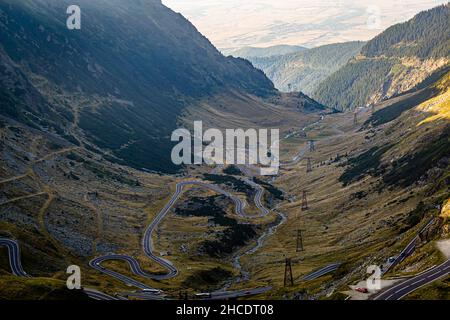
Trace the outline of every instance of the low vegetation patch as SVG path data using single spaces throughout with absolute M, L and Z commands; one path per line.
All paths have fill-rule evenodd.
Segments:
M 175 213 L 181 216 L 209 217 L 209 221 L 219 226 L 226 227 L 218 236 L 218 238 L 214 240 L 205 240 L 202 244 L 200 250 L 212 257 L 223 257 L 232 253 L 235 249 L 244 245 L 257 234 L 251 225 L 237 223 L 235 219 L 226 216 L 226 212 L 216 203 L 224 197 L 220 196 L 211 196 L 205 198 L 197 197 L 191 198 L 186 208 L 176 208 Z
M 234 275 L 229 271 L 219 267 L 217 267 L 207 270 L 201 270 L 197 271 L 191 275 L 181 284 L 185 287 L 191 288 L 197 290 L 208 289 L 216 286 L 227 280 Z
M 223 170 L 223 174 L 224 173 L 228 175 L 243 175 L 241 171 L 236 166 L 232 165 L 231 165 L 227 167 Z
M 389 185 L 396 185 L 404 187 L 408 186 L 417 181 L 423 176 L 425 176 L 428 170 L 435 167 L 442 167 L 444 170 L 448 165 L 448 157 L 450 154 L 450 128 L 448 127 L 437 139 L 415 153 L 406 155 L 401 158 L 394 161 L 392 169 L 383 176 L 383 181 Z
M 383 147 L 374 147 L 356 157 L 348 159 L 348 167 L 340 177 L 339 180 L 345 186 L 359 180 L 366 175 L 371 174 L 369 175 L 378 176 L 383 172 L 381 166 L 381 159 L 383 154 L 392 146 L 388 145 Z
M 251 195 L 254 191 L 252 187 L 243 181 L 239 179 L 232 176 L 221 175 L 211 174 L 205 174 L 203 179 L 213 182 L 217 184 L 222 184 L 233 188 L 235 191 L 244 193 L 248 195 Z
M 256 183 L 262 186 L 272 195 L 277 199 L 282 200 L 284 200 L 284 196 L 282 191 L 271 184 L 259 179 L 255 177 L 254 176 L 253 181 Z
M 407 216 L 405 220 L 405 222 L 406 226 L 402 229 L 401 228 L 400 233 L 402 233 L 414 227 L 420 223 L 426 214 L 429 207 L 427 206 L 421 201 L 414 210 L 411 211 Z

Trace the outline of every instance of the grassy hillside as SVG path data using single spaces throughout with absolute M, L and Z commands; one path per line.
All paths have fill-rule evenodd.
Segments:
M 350 110 L 379 102 L 405 92 L 413 88 L 435 72 L 447 66 L 450 60 L 450 36 L 448 32 L 450 16 L 450 5 L 446 4 L 420 13 L 408 22 L 392 26 L 370 41 L 361 49 L 361 53 L 356 58 L 351 60 L 319 85 L 312 96 L 324 104 L 340 110 Z
M 72 301 L 81 300 L 87 300 L 89 299 L 87 295 L 81 291 L 67 289 L 65 282 L 60 280 L 47 278 L 42 278 L 26 279 L 8 276 L 0 276 L 0 300 L 68 300 Z
M 450 126 L 448 126 L 448 109 L 450 89 L 450 71 L 434 84 L 413 94 L 404 97 L 376 112 L 365 123 L 376 128 L 385 124 L 387 125 L 386 133 L 387 139 L 412 122 L 419 117 L 419 121 L 411 128 L 412 132 L 398 141 L 383 142 L 383 145 L 374 146 L 369 150 L 357 157 L 348 160 L 349 166 L 340 179 L 344 184 L 360 179 L 365 175 L 382 176 L 383 183 L 388 186 L 393 185 L 407 187 L 426 177 L 428 171 L 435 168 L 447 169 L 447 158 L 450 153 Z M 433 130 L 433 134 L 429 133 L 431 123 L 440 123 Z M 392 159 L 389 164 L 381 160 L 384 158 Z M 410 146 L 405 150 L 407 144 L 412 144 L 416 147 L 412 150 Z M 419 112 L 420 117 L 414 114 Z M 398 129 L 394 126 L 402 126 Z
M 448 109 L 449 77 L 447 72 L 429 85 L 377 105 L 375 114 L 368 109 L 358 112 L 359 124 L 353 124 L 353 113 L 338 113 L 327 115 L 323 121 L 307 130 L 308 138 L 316 140 L 316 151 L 310 154 L 313 164 L 313 172 L 306 173 L 306 161 L 283 169 L 281 175 L 273 182 L 275 186 L 283 190 L 290 201 L 281 203 L 279 210 L 287 215 L 287 220 L 265 244 L 261 250 L 243 259 L 243 267 L 252 273 L 252 282 L 260 285 L 270 283 L 275 289 L 267 296 L 274 297 L 309 299 L 338 299 L 342 297 L 341 292 L 348 291 L 349 287 L 367 278 L 366 269 L 370 264 L 383 265 L 389 257 L 397 255 L 433 216 L 435 221 L 416 245 L 416 252 L 390 272 L 399 275 L 415 274 L 442 262 L 444 258 L 436 246 L 436 241 L 448 236 L 448 222 L 443 213 L 450 197 L 449 180 L 450 166 L 448 157 L 450 150 Z M 341 266 L 337 272 L 312 281 L 302 281 L 303 277 L 313 271 L 336 262 L 342 262 Z M 444 281 L 426 290 L 419 291 L 410 298 L 443 297 L 448 284 Z M 294 277 L 294 287 L 283 287 L 283 260 L 285 256 L 291 257 Z M 409 105 L 395 116 L 378 123 L 371 122 L 379 117 L 379 112 L 392 108 L 401 103 Z M 302 230 L 304 252 L 296 253 L 296 235 L 298 229 Z M 301 210 L 303 190 L 307 190 L 308 210 Z M 414 95 L 425 90 L 430 93 L 427 98 L 414 100 Z

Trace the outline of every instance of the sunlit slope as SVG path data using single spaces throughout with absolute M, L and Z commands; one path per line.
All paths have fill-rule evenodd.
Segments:
M 440 91 L 439 95 L 419 105 L 417 109 L 423 112 L 434 114 L 429 117 L 421 122 L 421 124 L 434 121 L 440 119 L 444 119 L 450 122 L 450 73 L 448 73 L 434 86 Z

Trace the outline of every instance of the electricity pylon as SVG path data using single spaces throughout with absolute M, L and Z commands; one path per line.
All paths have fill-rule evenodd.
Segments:
M 292 286 L 294 285 L 293 279 L 291 262 L 291 258 L 286 258 L 285 263 L 285 268 L 284 281 L 284 285 L 285 287 L 289 285 Z
M 308 157 L 307 160 L 307 173 L 309 173 L 313 171 L 312 162 L 311 163 L 311 158 Z

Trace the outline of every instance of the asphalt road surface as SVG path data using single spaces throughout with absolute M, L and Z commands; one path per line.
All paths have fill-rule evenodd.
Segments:
M 264 189 L 252 181 L 248 180 L 246 182 L 253 186 L 257 190 L 254 200 L 256 205 L 260 212 L 260 215 L 247 215 L 244 210 L 246 206 L 245 202 L 216 185 L 206 183 L 199 181 L 184 181 L 177 184 L 175 193 L 153 220 L 146 229 L 142 242 L 143 250 L 147 257 L 164 267 L 168 272 L 165 274 L 153 274 L 147 273 L 141 269 L 138 261 L 134 258 L 130 256 L 113 254 L 98 257 L 90 261 L 89 265 L 93 268 L 101 272 L 117 279 L 129 285 L 131 285 L 143 290 L 152 288 L 127 276 L 106 268 L 101 265 L 104 261 L 116 260 L 128 262 L 132 272 L 136 275 L 146 278 L 156 280 L 162 280 L 174 278 L 178 273 L 178 269 L 169 261 L 155 254 L 152 237 L 155 230 L 159 224 L 178 200 L 186 186 L 193 185 L 203 187 L 224 195 L 232 199 L 235 204 L 235 211 L 237 215 L 244 217 L 258 217 L 267 215 L 270 211 L 262 205 L 262 198 Z
M 259 215 L 249 215 L 245 213 L 246 202 L 226 191 L 216 185 L 205 183 L 201 181 L 185 181 L 177 184 L 175 193 L 146 229 L 142 242 L 142 246 L 145 254 L 150 259 L 161 265 L 167 270 L 167 274 L 150 274 L 143 271 L 137 261 L 132 257 L 125 255 L 119 255 L 113 254 L 100 257 L 94 259 L 90 262 L 90 266 L 101 272 L 113 277 L 129 285 L 132 285 L 141 289 L 150 289 L 146 285 L 112 270 L 102 267 L 101 263 L 108 260 L 117 260 L 126 261 L 134 274 L 140 276 L 151 279 L 158 280 L 170 279 L 174 277 L 178 274 L 178 269 L 168 260 L 154 254 L 154 249 L 152 237 L 156 228 L 164 218 L 177 201 L 181 195 L 185 186 L 192 185 L 200 186 L 214 191 L 232 199 L 235 204 L 235 210 L 236 214 L 242 217 L 249 217 L 253 218 L 267 216 L 270 212 L 262 203 L 262 199 L 264 192 L 264 188 L 248 179 L 244 179 L 245 182 L 253 187 L 256 191 L 254 202 L 259 211 Z M 237 297 L 244 292 L 252 294 L 258 294 L 260 288 L 239 292 L 227 292 L 219 295 L 225 297 Z M 291 165 L 299 162 L 306 152 L 307 147 L 303 147 L 300 151 L 290 162 L 282 165 Z M 259 168 L 252 166 L 238 166 L 245 175 L 253 176 L 252 168 L 258 172 Z M 322 115 L 321 119 L 312 125 L 319 123 L 324 118 Z M 330 272 L 326 267 L 323 272 Z M 301 129 L 304 131 L 310 126 Z
M 136 280 L 122 274 L 106 268 L 100 265 L 102 262 L 110 260 L 123 260 L 128 261 L 132 259 L 137 263 L 132 257 L 115 255 L 108 255 L 110 256 L 105 256 L 93 259 L 89 262 L 89 266 L 103 273 L 115 278 L 120 281 L 121 281 L 127 285 L 133 286 L 138 288 L 142 290 L 148 289 L 152 289 L 151 287 Z M 133 273 L 134 271 L 132 267 Z
M 0 246 L 5 246 L 9 249 L 8 250 L 9 261 L 12 273 L 17 276 L 22 277 L 29 277 L 29 276 L 23 269 L 21 264 L 20 249 L 18 242 L 15 240 L 3 238 L 0 238 Z
M 446 262 L 429 270 L 409 279 L 395 285 L 377 294 L 372 300 L 399 300 L 414 291 L 435 281 L 446 277 L 450 275 L 450 260 L 447 260 Z
M 121 300 L 117 298 L 106 294 L 94 289 L 88 288 L 83 288 L 84 292 L 92 299 L 97 300 Z
M 333 272 L 337 270 L 341 264 L 339 263 L 335 263 L 313 272 L 309 274 L 302 279 L 305 281 L 310 281 L 318 278 L 329 273 Z
M 8 255 L 11 269 L 12 273 L 16 276 L 23 277 L 30 277 L 23 269 L 21 264 L 20 247 L 17 241 L 12 239 L 0 238 L 0 246 L 6 246 L 8 249 Z M 117 300 L 117 299 L 99 291 L 93 289 L 85 288 L 83 289 L 90 298 L 98 300 Z
M 382 275 L 386 274 L 386 273 L 396 265 L 401 263 L 404 259 L 411 255 L 415 250 L 417 241 L 419 241 L 420 234 L 425 230 L 433 223 L 435 219 L 433 217 L 419 232 L 412 240 L 401 252 L 395 259 L 392 263 L 387 266 L 382 272 Z
M 177 184 L 175 193 L 164 207 L 147 227 L 142 242 L 143 250 L 147 257 L 161 265 L 167 270 L 167 274 L 150 274 L 142 270 L 137 260 L 131 256 L 112 254 L 96 258 L 90 261 L 89 265 L 93 268 L 101 272 L 117 279 L 128 285 L 137 287 L 142 290 L 153 289 L 147 285 L 129 277 L 104 267 L 101 264 L 106 261 L 117 260 L 127 262 L 131 270 L 135 275 L 150 279 L 157 280 L 171 279 L 178 274 L 178 269 L 169 261 L 159 256 L 154 254 L 153 242 L 152 237 L 156 228 L 177 201 L 182 193 L 185 186 L 191 185 L 195 185 L 209 189 L 226 196 L 234 201 L 236 214 L 242 217 L 262 217 L 267 215 L 271 212 L 262 204 L 262 199 L 264 192 L 264 188 L 248 179 L 244 179 L 244 182 L 252 186 L 256 191 L 254 202 L 259 211 L 259 215 L 249 215 L 245 213 L 246 202 L 226 191 L 216 185 L 205 183 L 201 181 L 184 181 Z M 8 248 L 10 264 L 13 275 L 28 277 L 21 265 L 19 244 L 14 240 L 8 239 L 0 239 L 0 244 Z M 252 289 L 232 292 L 220 292 L 212 293 L 211 297 L 217 299 L 224 299 L 241 297 L 259 294 L 270 290 L 270 287 Z M 92 299 L 107 300 L 116 300 L 118 299 L 93 289 L 85 289 L 85 291 Z M 330 266 L 313 273 L 310 277 L 318 277 L 331 271 Z M 289 164 L 298 163 L 306 151 L 306 146 L 294 158 Z M 140 296 L 151 299 L 156 297 L 156 294 L 148 293 L 137 293 L 136 296 Z M 245 168 L 240 169 L 246 174 L 253 176 L 252 171 Z M 255 170 L 260 168 L 252 167 Z

